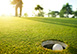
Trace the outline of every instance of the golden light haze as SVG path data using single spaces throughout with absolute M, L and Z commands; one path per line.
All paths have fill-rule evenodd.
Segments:
M 10 4 L 10 0 L 1 0 L 0 3 L 0 15 L 7 15 L 14 14 L 14 9 L 12 5 Z
M 49 10 L 50 9 L 52 11 L 60 11 L 63 5 L 67 3 L 67 2 L 72 5 L 73 5 L 73 10 L 75 11 L 77 7 L 77 1 L 75 0 L 22 0 L 24 4 L 23 3 L 22 15 L 24 15 L 24 13 L 28 13 L 28 16 L 32 16 L 33 13 L 36 12 L 34 9 L 36 6 L 37 5 L 39 4 L 40 5 L 45 9 L 43 11 L 47 13 Z M 11 3 L 10 5 L 10 0 L 1 0 L 0 3 L 0 16 L 3 15 L 15 15 L 15 5 L 14 7 Z

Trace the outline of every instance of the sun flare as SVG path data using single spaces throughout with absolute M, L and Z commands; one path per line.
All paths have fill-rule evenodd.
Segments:
M 1 0 L 0 3 L 0 15 L 9 15 L 15 12 L 14 11 L 13 9 L 14 9 L 10 3 L 10 0 Z
M 0 1 L 0 16 L 9 16 L 9 15 L 13 15 L 14 16 L 15 15 L 15 5 L 13 5 L 11 3 L 12 0 L 2 0 Z M 24 15 L 24 13 L 28 13 L 31 16 L 32 15 L 32 12 L 30 12 L 34 10 L 35 5 L 32 5 L 32 3 L 30 3 L 30 1 L 27 1 L 26 3 L 25 0 L 23 0 L 23 2 L 24 4 L 23 5 L 22 15 Z M 19 9 L 18 9 L 18 12 L 19 12 Z M 29 3 L 31 4 L 29 5 Z M 25 3 L 24 2 L 25 2 Z M 27 5 L 28 5 L 28 6 Z

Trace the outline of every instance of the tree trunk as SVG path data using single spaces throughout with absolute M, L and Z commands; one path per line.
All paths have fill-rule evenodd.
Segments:
M 18 16 L 18 8 L 20 8 L 20 17 L 22 14 L 22 3 L 23 5 L 22 1 L 20 1 L 16 4 L 15 11 L 15 16 Z

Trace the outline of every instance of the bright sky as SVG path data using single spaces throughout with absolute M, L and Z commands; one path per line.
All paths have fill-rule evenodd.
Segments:
M 23 9 L 22 14 L 27 13 L 28 13 L 29 16 L 33 15 L 31 14 L 35 12 L 34 10 L 34 6 L 35 8 L 37 4 L 41 5 L 44 9 L 44 13 L 45 11 L 47 13 L 49 10 L 54 11 L 60 11 L 62 7 L 62 6 L 68 2 L 69 4 L 73 6 L 73 10 L 75 11 L 77 7 L 77 1 L 75 0 L 22 0 L 24 4 L 23 5 Z M 14 15 L 15 13 L 15 7 L 14 6 L 10 4 L 10 0 L 1 0 L 0 3 L 0 15 Z

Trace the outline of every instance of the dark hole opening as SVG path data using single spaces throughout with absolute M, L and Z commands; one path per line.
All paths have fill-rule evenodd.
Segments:
M 48 44 L 46 45 L 42 46 L 49 49 L 53 49 L 52 48 L 54 44 Z
M 43 47 L 48 49 L 52 49 L 52 48 L 54 44 L 46 44 L 48 45 L 44 45 Z M 66 48 L 62 46 L 64 50 Z
M 55 40 L 46 40 L 48 41 L 43 41 L 42 44 L 43 47 L 48 49 L 52 49 L 53 51 L 53 47 L 56 45 L 54 44 L 60 44 L 64 50 L 65 49 L 66 49 L 67 46 L 64 42 Z
M 65 47 L 62 48 L 65 49 Z

